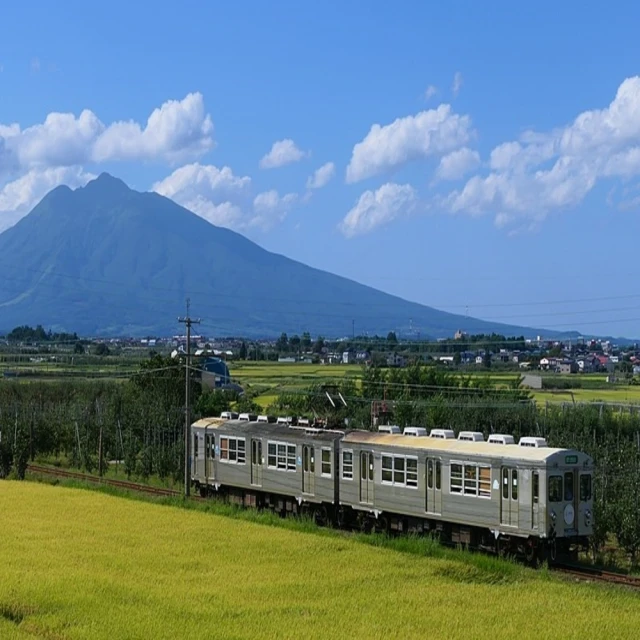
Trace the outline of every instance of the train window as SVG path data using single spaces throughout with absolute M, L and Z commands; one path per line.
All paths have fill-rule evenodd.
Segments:
M 509 470 L 503 467 L 502 474 L 502 499 L 509 499 Z
M 417 458 L 408 457 L 406 461 L 406 485 L 409 487 L 418 487 L 418 462 Z
M 441 490 L 441 463 L 438 459 L 436 462 L 436 490 Z
M 274 469 L 277 465 L 276 460 L 277 460 L 276 455 L 276 444 L 269 442 L 268 445 L 268 467 L 273 467 Z
M 268 442 L 267 459 L 267 463 L 268 467 L 287 471 L 296 471 L 296 446 L 291 444 L 274 442 Z M 244 463 L 244 440 L 242 440 L 242 447 L 241 452 Z M 311 457 L 311 463 L 313 466 L 313 457 Z
M 314 447 L 310 447 L 310 452 L 309 456 L 310 464 L 309 468 L 311 473 L 314 474 L 315 472 L 315 449 Z
M 512 489 L 511 487 L 512 495 L 512 499 L 517 501 L 518 497 L 518 473 L 517 469 L 512 469 Z
M 464 470 L 464 494 L 467 495 L 474 495 L 474 496 L 478 494 L 478 487 L 477 474 L 478 470 L 476 466 L 469 465 L 465 465 Z
M 198 457 L 198 434 L 194 434 L 193 445 L 193 457 L 196 458 Z
M 322 449 L 322 463 L 321 472 L 323 476 L 331 476 L 332 471 L 331 470 L 331 449 Z
M 584 474 L 580 476 L 580 501 L 587 501 L 591 500 L 592 496 L 592 479 L 591 474 Z
M 392 468 L 393 464 L 393 460 L 392 456 L 382 455 L 382 482 L 386 482 L 391 483 L 393 480 L 393 473 Z
M 353 479 L 353 451 L 343 451 L 342 460 L 342 479 Z
M 574 475 L 573 471 L 569 471 L 564 474 L 564 501 L 572 501 L 574 496 Z
M 287 470 L 291 471 L 295 471 L 296 467 L 296 445 L 287 445 Z
M 429 489 L 432 489 L 434 485 L 434 479 L 433 460 L 428 460 L 427 465 L 427 485 Z
M 210 459 L 214 459 L 215 457 L 215 436 L 210 434 L 209 439 L 209 444 L 208 451 Z
M 368 456 L 366 452 L 361 452 L 360 457 L 360 475 L 362 480 L 366 480 L 367 478 L 367 460 Z
M 450 493 L 462 493 L 463 489 L 463 465 L 456 463 L 451 463 L 450 484 Z
M 479 467 L 479 496 L 491 498 L 491 467 Z
M 538 472 L 534 472 L 532 479 L 532 504 L 538 504 L 539 500 L 539 476 Z
M 549 484 L 548 492 L 549 502 L 558 502 L 562 501 L 562 495 L 563 481 L 562 476 L 558 476 L 554 475 L 549 477 L 548 486 Z
M 369 465 L 368 463 L 369 471 L 369 481 L 373 481 L 374 479 L 374 458 L 373 453 L 369 453 Z
M 236 463 L 241 464 L 245 464 L 246 460 L 245 439 L 230 437 L 220 437 L 220 460 L 224 462 Z
M 394 457 L 394 484 L 405 484 L 405 459 L 402 457 Z

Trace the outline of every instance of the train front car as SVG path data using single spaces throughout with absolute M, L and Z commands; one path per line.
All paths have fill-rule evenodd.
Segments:
M 546 490 L 541 495 L 545 502 L 545 519 L 544 528 L 549 556 L 553 560 L 573 555 L 579 550 L 588 548 L 589 540 L 593 533 L 594 520 L 593 509 L 593 459 L 586 454 L 578 451 L 562 449 L 556 452 L 546 460 Z

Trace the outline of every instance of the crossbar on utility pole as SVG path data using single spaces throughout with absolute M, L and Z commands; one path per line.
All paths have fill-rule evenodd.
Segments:
M 190 300 L 187 298 L 186 304 L 187 316 L 178 318 L 178 322 L 186 324 L 186 343 L 185 392 L 185 415 L 184 438 L 184 493 L 185 497 L 189 497 L 190 493 L 191 474 L 190 441 L 190 375 L 191 353 L 191 328 L 192 324 L 199 324 L 201 319 L 192 319 L 190 316 Z

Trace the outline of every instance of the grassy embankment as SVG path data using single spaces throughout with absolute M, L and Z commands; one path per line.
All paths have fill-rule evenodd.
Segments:
M 620 589 L 567 583 L 508 563 L 421 556 L 431 548 L 401 541 L 397 548 L 379 548 L 330 532 L 294 532 L 294 524 L 275 527 L 249 521 L 114 497 L 100 493 L 29 483 L 5 482 L 0 493 L 0 511 L 11 516 L 0 519 L 0 550 L 4 565 L 0 577 L 0 638 L 97 638 L 384 637 L 509 638 L 519 634 L 528 637 L 634 637 L 640 622 L 640 602 L 637 595 Z

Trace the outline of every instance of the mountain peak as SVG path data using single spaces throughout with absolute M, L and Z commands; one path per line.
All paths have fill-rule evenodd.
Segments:
M 111 191 L 117 190 L 120 191 L 129 191 L 131 190 L 127 184 L 122 180 L 106 172 L 102 172 L 98 177 L 88 182 L 85 188 L 105 190 L 107 189 Z

